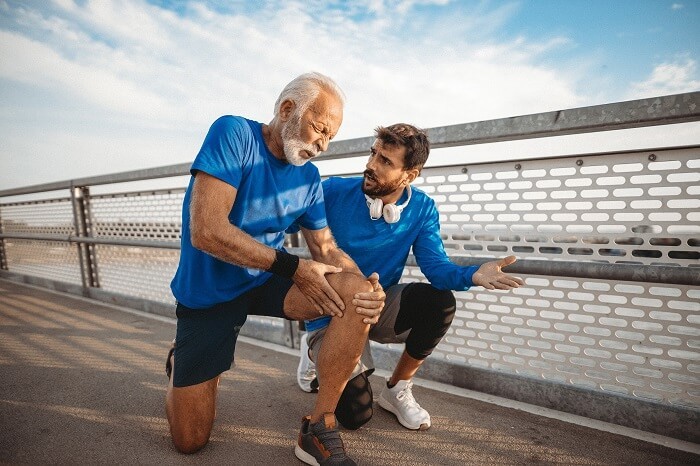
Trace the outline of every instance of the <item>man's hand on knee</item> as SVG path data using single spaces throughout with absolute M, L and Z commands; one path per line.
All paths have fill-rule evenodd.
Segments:
M 379 277 L 376 272 L 369 275 L 368 280 L 373 287 L 373 291 L 356 293 L 353 298 L 352 304 L 356 306 L 356 312 L 364 316 L 363 323 L 368 324 L 376 324 L 384 307 L 386 297 L 383 288 L 379 282 Z
M 321 315 L 328 315 L 341 317 L 345 308 L 345 304 L 340 296 L 336 291 L 329 283 L 327 279 L 327 274 L 336 274 L 342 272 L 341 268 L 325 264 L 311 260 L 301 260 L 298 268 L 292 279 L 302 293 L 313 305 L 316 311 Z

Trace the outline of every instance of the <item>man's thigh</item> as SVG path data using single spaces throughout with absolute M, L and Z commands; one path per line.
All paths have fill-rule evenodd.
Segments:
M 179 303 L 176 312 L 178 316 L 175 343 L 173 372 L 171 378 L 175 388 L 194 386 L 213 379 L 231 367 L 237 339 L 239 332 L 247 317 L 247 313 L 228 302 L 227 306 L 219 305 L 206 309 L 189 309 Z
M 379 343 L 402 343 L 406 341 L 408 331 L 398 335 L 394 331 L 396 321 L 400 312 L 401 297 L 403 293 L 411 284 L 396 284 L 385 289 L 386 298 L 384 308 L 377 323 L 370 328 L 369 339 Z
M 204 309 L 190 309 L 178 303 L 176 313 L 178 318 L 175 347 L 175 361 L 176 369 L 172 376 L 175 387 L 185 387 L 199 384 L 212 379 L 230 368 L 234 357 L 235 348 L 239 332 L 249 315 L 259 315 L 277 317 L 283 317 L 282 307 L 285 295 L 292 284 L 291 280 L 273 276 L 262 285 L 243 294 L 232 300 Z
M 198 384 L 182 387 L 173 387 L 173 378 L 172 376 L 167 390 L 166 401 L 166 411 L 173 442 L 180 452 L 192 453 L 205 445 L 208 441 L 215 417 L 216 411 L 216 401 L 220 376 L 216 377 Z M 173 363 L 173 376 L 177 370 Z

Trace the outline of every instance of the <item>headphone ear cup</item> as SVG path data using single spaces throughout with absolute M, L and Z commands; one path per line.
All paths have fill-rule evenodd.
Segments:
M 379 197 L 370 201 L 369 203 L 370 217 L 375 220 L 376 220 L 382 217 L 383 206 L 383 202 Z
M 383 215 L 384 219 L 387 223 L 392 224 L 398 222 L 400 218 L 401 214 L 401 209 L 393 204 L 389 204 L 383 207 Z

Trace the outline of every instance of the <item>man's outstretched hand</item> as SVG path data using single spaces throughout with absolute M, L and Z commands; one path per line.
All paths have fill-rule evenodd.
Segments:
M 503 290 L 509 290 L 524 285 L 523 279 L 517 278 L 502 272 L 502 268 L 516 262 L 516 256 L 508 256 L 499 260 L 487 262 L 481 265 L 477 271 L 473 275 L 472 280 L 474 284 L 490 290 L 498 289 Z

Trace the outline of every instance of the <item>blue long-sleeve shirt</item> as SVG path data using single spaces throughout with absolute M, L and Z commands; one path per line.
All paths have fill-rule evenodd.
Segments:
M 432 285 L 438 289 L 464 291 L 473 285 L 472 277 L 478 266 L 462 267 L 451 262 L 446 254 L 440 234 L 439 214 L 434 202 L 428 195 L 418 188 L 413 188 L 410 202 L 403 210 L 399 221 L 391 225 L 382 219 L 372 220 L 361 187 L 362 177 L 347 178 L 331 177 L 322 183 L 324 194 L 327 220 L 338 245 L 344 251 L 356 262 L 362 272 L 367 276 L 374 272 L 379 274 L 381 285 L 386 288 L 399 282 L 411 248 L 421 271 Z M 326 326 L 330 317 L 323 317 L 307 323 L 307 329 L 312 330 Z M 397 204 L 405 203 L 407 194 L 405 192 Z

